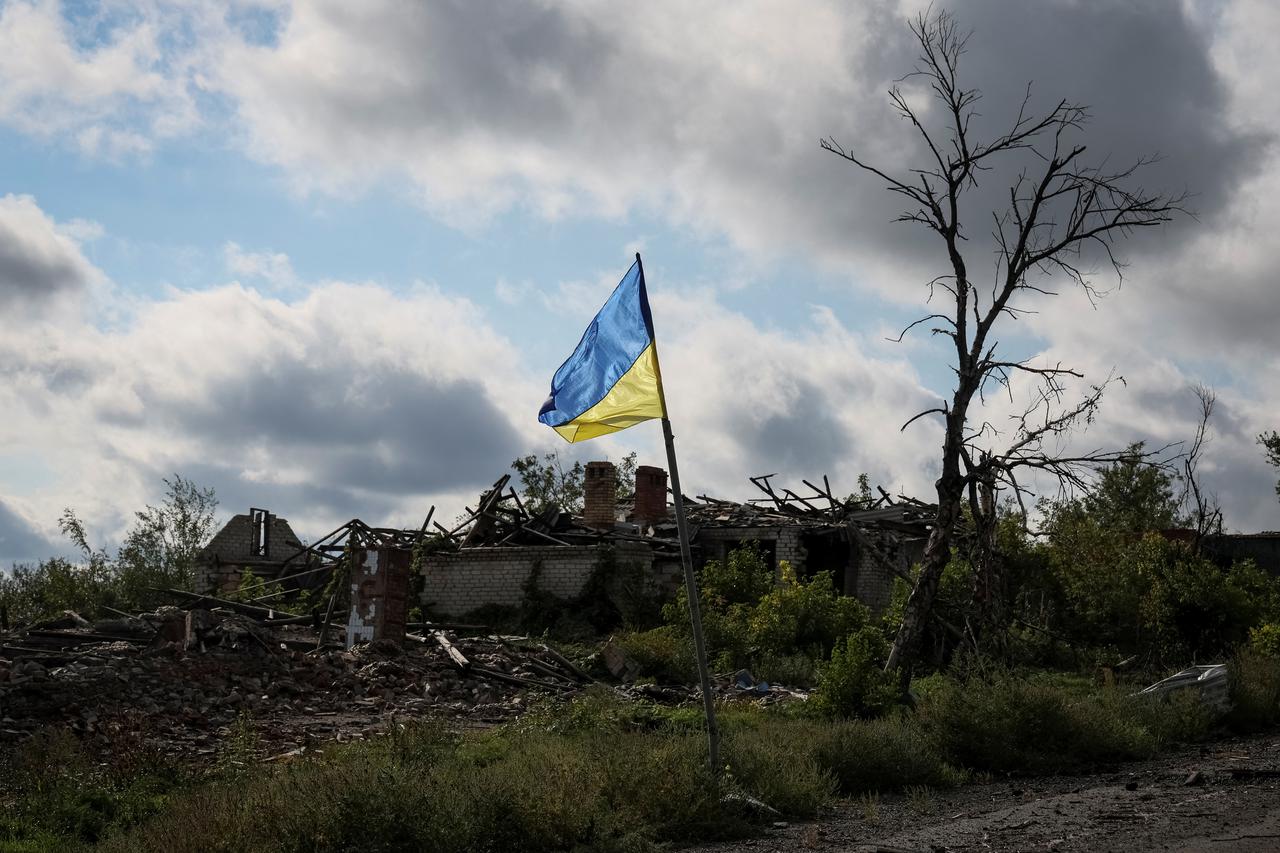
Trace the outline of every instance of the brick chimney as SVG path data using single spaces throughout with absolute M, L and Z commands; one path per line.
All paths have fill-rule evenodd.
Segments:
M 652 466 L 638 466 L 635 475 L 635 490 L 633 520 L 643 525 L 653 525 L 666 520 L 668 516 L 667 503 L 667 473 L 663 468 Z
M 586 464 L 583 487 L 584 497 L 583 522 L 588 526 L 600 529 L 612 530 L 615 525 L 617 509 L 616 484 L 616 469 L 612 463 L 605 461 L 593 461 Z

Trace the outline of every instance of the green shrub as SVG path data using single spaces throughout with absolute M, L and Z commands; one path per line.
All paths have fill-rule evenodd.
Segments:
M 832 773 L 842 794 L 848 795 L 895 790 L 911 785 L 942 787 L 959 784 L 965 779 L 964 773 L 946 764 L 932 741 L 911 717 L 903 715 L 873 720 L 814 724 L 809 736 L 814 746 L 818 763 Z
M 647 631 L 616 634 L 614 640 L 628 657 L 638 665 L 641 675 L 665 683 L 692 683 L 697 677 L 696 661 L 692 641 L 686 632 L 681 631 L 672 626 L 663 626 Z
M 1270 622 L 1250 629 L 1249 644 L 1253 651 L 1264 656 L 1280 658 L 1280 624 Z
M 774 573 L 766 564 L 757 544 L 753 543 L 730 551 L 725 560 L 708 560 L 699 574 L 699 585 L 709 610 L 722 610 L 734 604 L 754 605 L 773 588 L 775 581 Z
M 830 572 L 820 572 L 808 579 L 799 579 L 784 561 L 778 584 L 759 600 L 748 616 L 749 640 L 753 646 L 771 654 L 784 654 L 805 650 L 824 659 L 839 642 L 868 623 L 868 610 L 857 599 L 838 595 Z
M 974 678 L 964 683 L 947 682 L 936 687 L 920 705 L 917 714 L 942 754 L 954 763 L 973 769 L 1003 772 L 1059 772 L 1082 769 L 1099 764 L 1150 757 L 1162 743 L 1161 733 L 1152 726 L 1149 708 L 1141 700 L 1112 691 L 1077 698 L 1058 687 L 1035 683 L 1002 673 L 989 679 Z
M 1118 504 L 1106 513 L 1090 512 L 1084 503 L 1066 502 L 1049 507 L 1044 527 L 1049 539 L 1044 547 L 1048 582 L 1041 582 L 1039 595 L 1028 598 L 1039 602 L 1038 624 L 1051 621 L 1055 633 L 1064 634 L 1085 646 L 1113 646 L 1124 656 L 1139 654 L 1156 665 L 1185 666 L 1187 662 L 1227 654 L 1250 637 L 1250 630 L 1268 621 L 1280 621 L 1280 581 L 1259 570 L 1250 560 L 1239 561 L 1224 569 L 1182 542 L 1172 541 L 1148 529 L 1120 523 L 1127 517 L 1124 505 Z
M 893 676 L 882 671 L 882 663 L 889 651 L 887 642 L 877 629 L 869 625 L 864 626 L 846 637 L 843 645 L 835 647 L 830 661 L 821 668 L 817 692 L 814 699 L 821 711 L 834 717 L 860 717 L 877 716 L 892 706 L 896 701 L 897 693 Z
M 1230 692 L 1233 706 L 1226 719 L 1227 724 L 1235 731 L 1249 733 L 1262 730 L 1280 722 L 1280 658 L 1260 653 L 1253 649 L 1242 649 L 1229 664 Z
M 830 572 L 820 572 L 809 578 L 798 578 L 787 561 L 780 561 L 776 580 L 756 545 L 732 550 L 725 561 L 708 561 L 701 574 L 702 614 L 709 659 L 714 669 L 725 672 L 746 667 L 760 678 L 762 671 L 780 666 L 785 677 L 771 679 L 793 683 L 796 676 L 812 679 L 813 664 L 827 659 L 836 645 L 868 622 L 868 611 L 858 600 L 837 594 Z M 674 601 L 663 609 L 668 626 L 684 634 L 689 634 L 689 614 L 687 593 L 682 587 Z

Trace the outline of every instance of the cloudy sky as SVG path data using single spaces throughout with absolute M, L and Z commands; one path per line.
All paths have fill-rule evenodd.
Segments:
M 915 62 L 905 19 L 923 5 L 912 0 L 678 3 L 272 0 L 0 1 L 0 430 L 0 566 L 65 550 L 55 528 L 62 507 L 75 507 L 101 542 L 112 542 L 174 472 L 217 489 L 223 515 L 265 505 L 312 537 L 354 516 L 382 525 L 417 525 L 432 503 L 449 518 L 521 454 L 558 448 L 582 457 L 662 462 L 656 424 L 570 448 L 535 420 L 551 375 L 639 249 L 644 256 L 687 491 L 749 496 L 748 474 L 828 475 L 844 490 L 864 471 L 886 487 L 928 495 L 941 436 L 935 421 L 898 426 L 950 389 L 944 351 L 925 336 L 886 341 L 925 309 L 926 281 L 946 269 L 942 246 L 894 219 L 895 196 L 818 146 L 828 136 L 895 173 L 922 162 L 919 146 L 884 94 Z M 967 0 L 951 4 L 972 36 L 961 76 L 983 91 L 979 132 L 1007 123 L 1028 81 L 1037 106 L 1067 98 L 1091 105 L 1087 157 L 1117 163 L 1159 152 L 1144 185 L 1191 193 L 1194 215 L 1125 244 L 1126 280 L 1096 307 L 1067 288 L 1000 336 L 1009 353 L 1077 365 L 1092 380 L 1124 375 L 1081 442 L 1093 448 L 1189 437 L 1197 414 L 1192 382 L 1211 384 L 1220 400 L 1203 471 L 1236 530 L 1280 529 L 1280 506 L 1254 437 L 1280 425 L 1274 222 L 1280 221 L 1280 60 L 1273 46 L 1280 8 L 1266 0 Z M 977 280 L 993 271 L 986 212 L 973 210 L 967 250 Z M 1000 199 L 1008 174 L 983 175 L 983 198 Z M 930 121 L 925 93 L 907 90 Z

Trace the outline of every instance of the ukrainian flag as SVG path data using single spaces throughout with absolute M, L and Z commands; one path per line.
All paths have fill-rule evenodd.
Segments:
M 559 368 L 552 379 L 550 396 L 540 409 L 539 421 L 552 427 L 569 442 L 578 442 L 627 428 L 646 420 L 666 417 L 659 365 L 641 261 L 638 255 L 636 261 L 588 327 L 574 352 Z

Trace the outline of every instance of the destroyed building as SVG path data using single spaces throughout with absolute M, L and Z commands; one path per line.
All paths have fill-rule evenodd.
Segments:
M 671 596 L 683 581 L 679 538 L 669 497 L 667 472 L 656 466 L 639 466 L 632 496 L 618 500 L 617 471 L 610 462 L 591 462 L 585 466 L 583 511 L 577 516 L 554 507 L 533 514 L 503 475 L 451 529 L 433 521 L 434 507 L 419 530 L 372 528 L 355 518 L 304 549 L 284 521 L 261 509 L 234 517 L 201 553 L 200 591 L 208 595 L 239 589 L 246 571 L 263 580 L 280 580 L 287 589 L 314 589 L 327 584 L 334 571 L 342 571 L 351 591 L 351 612 L 326 614 L 326 623 L 346 624 L 349 636 L 382 636 L 384 615 L 394 611 L 389 632 L 399 634 L 405 618 L 409 572 L 417 572 L 418 603 L 431 618 L 457 618 L 486 605 L 519 606 L 531 588 L 566 599 L 578 596 L 597 571 L 614 572 L 604 582 L 639 578 L 648 593 Z M 784 560 L 802 578 L 827 570 L 840 593 L 858 598 L 876 613 L 889 605 L 895 577 L 904 577 L 922 554 L 935 508 L 919 501 L 882 492 L 878 499 L 837 499 L 825 477 L 821 486 L 803 479 L 805 494 L 773 484 L 774 474 L 749 478 L 763 496 L 743 502 L 707 496 L 685 497 L 695 567 L 724 558 L 735 548 L 754 543 L 773 570 Z
M 251 508 L 249 513 L 235 515 L 196 556 L 196 590 L 203 593 L 220 594 L 238 589 L 245 574 L 249 572 L 258 577 L 277 577 L 284 566 L 291 564 L 305 548 L 286 520 L 263 509 Z
M 438 549 L 424 561 L 423 605 L 441 616 L 458 616 L 486 604 L 518 605 L 533 574 L 542 590 L 567 598 L 579 593 L 608 548 L 613 560 L 638 565 L 655 589 L 673 591 L 682 580 L 677 529 L 669 504 L 666 471 L 649 465 L 637 468 L 634 499 L 622 505 L 616 499 L 616 469 L 608 462 L 590 462 L 585 469 L 583 514 L 575 518 L 554 510 L 536 517 L 527 514 L 505 477 L 486 493 L 464 524 L 452 531 L 439 528 L 452 547 Z M 726 557 L 732 549 L 755 542 L 771 568 L 786 560 L 800 578 L 829 570 L 840 593 L 859 598 L 877 613 L 888 605 L 895 576 L 903 576 L 922 553 L 933 508 L 905 497 L 896 501 L 886 494 L 867 503 L 836 498 L 824 479 L 824 488 L 804 481 L 814 494 L 804 496 L 787 488 L 775 489 L 769 475 L 750 479 L 765 496 L 744 503 L 710 497 L 685 498 L 695 565 Z

